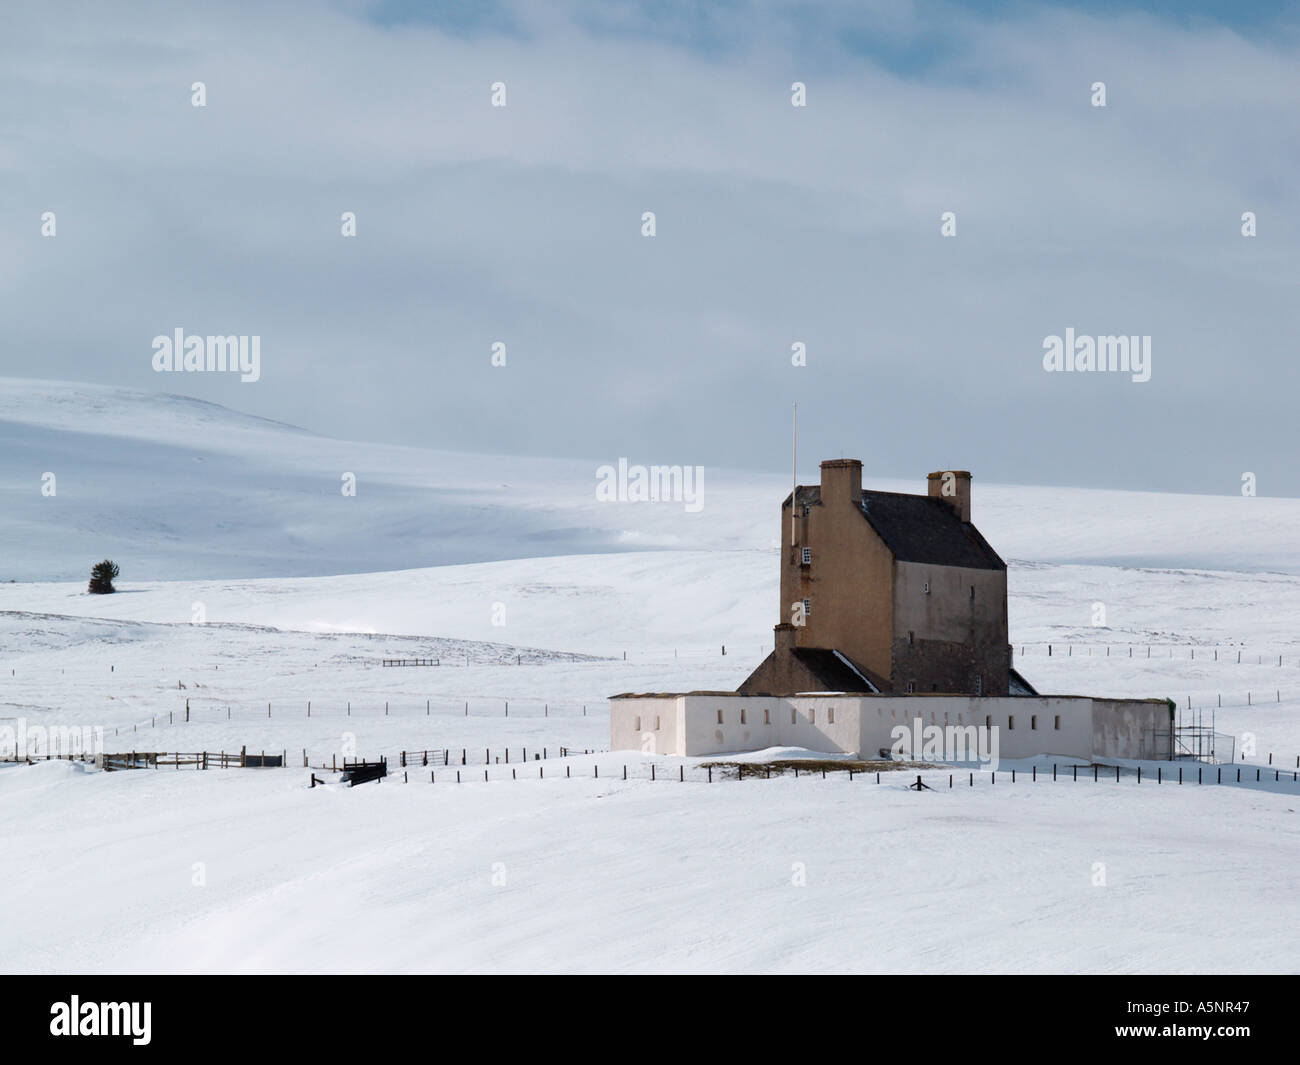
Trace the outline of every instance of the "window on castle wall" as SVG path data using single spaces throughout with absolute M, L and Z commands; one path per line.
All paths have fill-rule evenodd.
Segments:
M 914 693 L 916 689 L 914 681 L 907 681 L 907 693 Z
M 974 601 L 975 595 L 975 587 L 970 585 L 969 594 L 969 598 Z
M 771 725 L 770 714 L 770 709 L 764 708 L 764 725 Z
M 809 708 L 809 723 L 815 726 L 816 722 L 816 713 L 815 708 Z
M 747 717 L 745 708 L 742 707 L 740 710 L 740 723 L 743 725 L 747 723 Z
M 791 724 L 793 725 L 797 724 L 797 712 L 796 708 L 792 707 L 790 712 L 791 716 Z
M 908 637 L 909 645 L 914 645 L 914 631 L 909 630 Z
M 834 724 L 834 707 L 828 708 L 827 715 L 827 724 Z
M 660 730 L 660 717 L 656 715 L 655 720 L 655 730 L 658 731 Z
M 811 549 L 808 547 L 803 547 L 801 553 L 801 561 L 803 565 L 810 565 L 811 561 Z
M 635 719 L 635 731 L 640 732 L 642 727 L 641 719 L 638 715 Z
M 717 724 L 722 725 L 724 722 L 724 712 L 720 707 L 717 711 Z
M 1061 727 L 1061 719 L 1060 715 L 1056 715 L 1054 721 L 1054 728 L 1059 731 Z
M 1031 730 L 1037 730 L 1037 715 L 1031 715 Z
M 1008 719 L 1008 730 L 1013 730 L 1015 726 L 1014 723 L 1014 716 L 1009 714 Z

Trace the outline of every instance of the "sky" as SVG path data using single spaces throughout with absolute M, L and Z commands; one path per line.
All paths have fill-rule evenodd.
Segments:
M 788 470 L 792 403 L 799 403 L 800 480 L 815 481 L 817 458 L 861 457 L 870 475 L 913 479 L 932 469 L 965 468 L 987 481 L 1236 494 L 1249 471 L 1260 495 L 1298 495 L 1295 342 L 1300 326 L 1296 177 L 1300 169 L 1300 14 L 1294 4 L 1126 3 L 419 3 L 357 0 L 332 4 L 8 3 L 0 56 L 0 376 L 51 378 L 189 395 L 338 437 L 474 452 Z M 184 333 L 260 337 L 260 377 L 154 371 L 154 337 Z M 1065 334 L 1150 336 L 1150 376 L 1046 371 L 1044 342 Z M 341 234 L 344 211 L 356 215 L 356 236 Z

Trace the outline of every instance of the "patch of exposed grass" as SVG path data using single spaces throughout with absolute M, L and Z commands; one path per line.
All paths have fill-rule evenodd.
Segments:
M 921 770 L 938 768 L 927 763 L 883 760 L 779 759 L 767 762 L 748 762 L 718 761 L 701 763 L 699 768 L 715 768 L 735 771 L 741 778 L 778 776 L 797 772 L 799 776 L 835 772 L 873 773 L 903 770 Z

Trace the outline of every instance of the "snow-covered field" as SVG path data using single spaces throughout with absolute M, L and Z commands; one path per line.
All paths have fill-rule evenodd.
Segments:
M 1265 972 L 1296 969 L 1295 897 L 1300 888 L 1300 795 L 1230 787 L 1051 781 L 946 789 L 916 794 L 897 781 L 845 776 L 706 784 L 600 778 L 437 785 L 388 783 L 347 790 L 307 789 L 302 771 L 91 774 L 56 763 L 0 773 L 8 853 L 23 856 L 0 873 L 3 912 L 32 917 L 4 922 L 5 970 L 416 972 L 438 971 Z
M 776 615 L 776 521 L 785 478 L 710 469 L 700 514 L 672 504 L 597 504 L 591 464 L 436 453 L 333 441 L 196 402 L 84 386 L 0 381 L 1 545 L 0 727 L 99 726 L 108 751 L 287 751 L 289 770 L 102 772 L 65 762 L 0 768 L 0 819 L 9 860 L 0 865 L 3 912 L 58 914 L 57 922 L 7 920 L 0 929 L 0 969 L 11 971 L 221 970 L 505 971 L 1267 971 L 1299 969 L 1288 903 L 1296 893 L 1299 786 L 1023 783 L 910 793 L 899 780 L 781 779 L 677 784 L 671 758 L 653 784 L 624 753 L 556 760 L 557 748 L 606 748 L 610 693 L 734 687 L 768 651 Z M 975 481 L 974 520 L 1010 564 L 1011 632 L 1019 667 L 1042 691 L 1166 697 L 1216 710 L 1218 730 L 1257 740 L 1250 764 L 1294 769 L 1300 748 L 1300 502 L 985 485 Z M 311 790 L 301 759 L 463 748 L 480 777 Z M 120 595 L 87 596 L 84 572 L 106 554 L 121 563 Z M 549 756 L 512 781 L 502 762 L 481 782 L 482 760 L 524 749 Z M 383 668 L 382 658 L 435 658 L 435 667 Z M 358 496 L 339 495 L 344 471 L 358 473 Z M 921 492 L 924 482 L 879 481 L 874 486 Z M 57 473 L 57 496 L 41 496 L 43 472 Z

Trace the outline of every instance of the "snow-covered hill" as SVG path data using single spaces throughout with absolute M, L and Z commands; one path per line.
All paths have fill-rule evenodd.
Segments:
M 0 580 L 84 580 L 92 562 L 109 555 L 120 563 L 126 581 L 335 575 L 512 559 L 648 550 L 762 551 L 777 543 L 779 504 L 789 487 L 789 475 L 706 468 L 700 512 L 678 503 L 599 502 L 596 468 L 626 458 L 630 464 L 690 464 L 687 454 L 594 455 L 585 461 L 479 455 L 335 440 L 182 396 L 7 377 L 0 387 Z M 1233 484 L 1214 497 L 987 484 L 975 472 L 974 519 L 1004 558 L 1033 561 L 1300 573 L 1300 499 L 1242 498 Z M 872 467 L 870 432 L 864 429 L 861 447 L 867 484 L 889 490 L 924 492 L 925 468 L 891 480 Z M 340 492 L 347 472 L 357 477 L 354 498 Z M 815 457 L 810 457 L 799 480 L 816 482 Z M 55 495 L 41 492 L 46 473 L 54 474 Z

